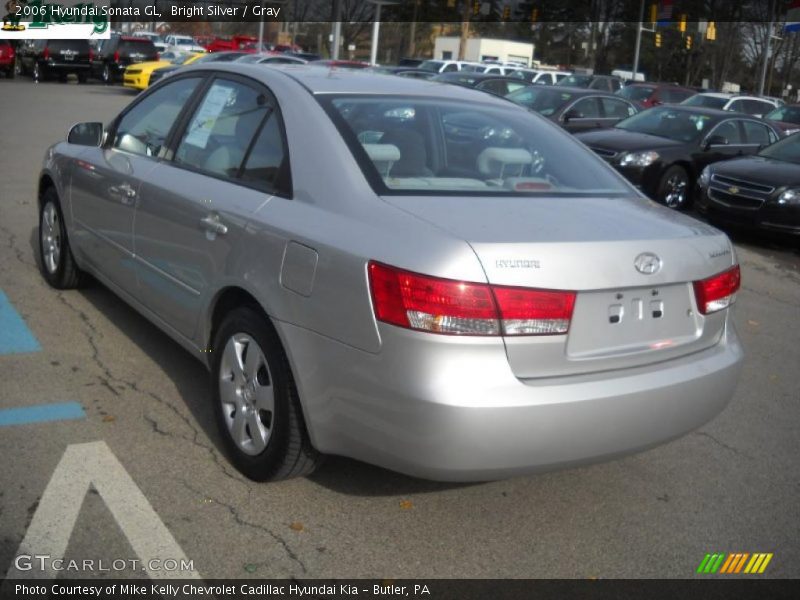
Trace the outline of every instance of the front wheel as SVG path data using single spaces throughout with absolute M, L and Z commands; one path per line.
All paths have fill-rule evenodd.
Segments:
M 306 429 L 294 381 L 288 361 L 280 341 L 267 317 L 256 308 L 242 307 L 229 313 L 222 322 L 214 338 L 212 371 L 214 395 L 214 408 L 218 427 L 230 460 L 246 477 L 257 481 L 278 480 L 310 474 L 319 464 L 321 456 L 312 446 Z
M 57 289 L 69 289 L 79 287 L 84 279 L 84 274 L 77 266 L 74 260 L 69 243 L 58 196 L 55 189 L 51 187 L 44 193 L 40 212 L 39 231 L 40 271 L 49 285 Z
M 112 76 L 111 71 L 109 65 L 103 65 L 102 76 L 102 80 L 104 84 L 109 85 L 112 83 Z
M 678 210 L 684 210 L 691 204 L 691 192 L 689 176 L 686 169 L 678 165 L 673 165 L 666 170 L 662 176 L 658 187 L 657 200 L 669 207 Z
M 33 72 L 32 74 L 34 81 L 39 82 L 42 78 L 42 74 L 41 69 L 38 63 L 39 62 L 35 62 L 33 68 Z

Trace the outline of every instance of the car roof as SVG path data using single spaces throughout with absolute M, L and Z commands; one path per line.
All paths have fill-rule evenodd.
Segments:
M 427 97 L 438 97 L 444 99 L 456 98 L 507 107 L 516 105 L 496 96 L 470 88 L 425 80 L 393 76 L 362 70 L 339 69 L 308 64 L 298 65 L 264 65 L 248 63 L 211 63 L 185 66 L 186 72 L 196 70 L 238 73 L 266 83 L 271 74 L 278 72 L 300 84 L 314 95 L 331 94 L 396 95 Z
M 721 98 L 730 99 L 735 97 L 734 94 L 717 92 L 704 92 L 697 94 L 699 95 L 708 97 Z
M 599 96 L 610 97 L 627 101 L 629 101 L 614 93 L 605 90 L 601 90 L 569 86 L 556 85 L 552 86 L 545 86 L 537 84 L 531 84 L 522 89 L 534 88 L 545 91 L 549 90 L 555 93 L 569 93 L 575 96 Z

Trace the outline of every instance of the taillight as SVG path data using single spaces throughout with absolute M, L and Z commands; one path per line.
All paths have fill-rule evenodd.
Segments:
M 113 55 L 113 61 L 116 63 L 118 63 L 120 59 L 120 55 L 119 51 L 115 51 Z
M 90 62 L 92 62 L 94 59 L 94 53 L 92 49 L 90 47 L 88 57 Z
M 49 47 L 45 47 L 42 55 L 44 60 L 49 60 L 50 56 L 50 52 Z
M 740 269 L 738 265 L 723 272 L 703 280 L 694 282 L 693 286 L 699 311 L 705 315 L 727 308 L 735 302 L 735 295 L 740 287 Z
M 497 336 L 564 334 L 568 331 L 576 294 L 571 292 L 497 286 L 432 277 L 399 269 L 375 262 L 370 262 L 368 268 L 374 311 L 378 320 L 402 327 L 443 334 Z

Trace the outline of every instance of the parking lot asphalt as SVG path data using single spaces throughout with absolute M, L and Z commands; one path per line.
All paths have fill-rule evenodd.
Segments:
M 138 566 L 111 562 L 149 556 L 190 562 L 194 570 L 176 573 L 203 577 L 534 578 L 691 577 L 708 552 L 774 552 L 765 577 L 800 577 L 800 254 L 788 246 L 764 238 L 736 236 L 743 281 L 735 316 L 748 355 L 736 395 L 725 412 L 701 429 L 667 445 L 611 462 L 497 482 L 463 485 L 421 481 L 350 460 L 332 457 L 314 476 L 273 484 L 255 484 L 241 477 L 225 460 L 214 426 L 206 370 L 145 319 L 97 283 L 81 291 L 56 292 L 45 285 L 36 269 L 36 181 L 44 151 L 78 121 L 108 121 L 134 97 L 121 87 L 33 82 L 23 79 L 0 81 L 0 289 L 7 299 L 0 314 L 0 398 L 0 574 L 16 567 L 18 553 L 61 552 L 66 559 L 105 561 L 108 572 L 64 572 L 61 577 L 148 576 Z M 58 408 L 9 412 L 52 404 Z M 151 565 L 151 576 L 165 574 Z

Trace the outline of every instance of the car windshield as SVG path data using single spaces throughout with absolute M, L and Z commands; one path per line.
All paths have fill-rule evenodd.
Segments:
M 644 111 L 617 123 L 615 127 L 620 129 L 657 136 L 683 142 L 689 142 L 699 138 L 706 133 L 713 120 L 710 116 L 668 107 L 660 107 Z
M 588 75 L 583 75 L 573 74 L 566 77 L 560 81 L 558 85 L 564 86 L 579 87 L 588 87 L 592 80 L 592 76 Z
M 800 136 L 796 135 L 792 135 L 777 142 L 761 150 L 757 155 L 789 163 L 800 164 Z
M 627 99 L 635 101 L 644 101 L 651 97 L 656 90 L 656 88 L 648 86 L 627 86 L 615 93 Z
M 439 72 L 441 68 L 443 63 L 441 61 L 427 60 L 420 64 L 418 68 L 422 70 L 434 72 Z
M 800 124 L 800 106 L 784 106 L 771 111 L 763 117 L 770 120 L 788 122 L 796 124 Z
M 561 91 L 556 87 L 531 86 L 506 94 L 507 99 L 526 108 L 533 110 L 545 116 L 553 115 L 557 110 L 573 98 L 574 94 L 567 91 Z
M 512 106 L 493 106 L 488 104 L 418 97 L 356 96 L 325 96 L 318 99 L 337 126 L 376 193 L 400 195 L 565 195 L 630 194 L 623 181 L 601 161 L 567 134 Z
M 718 109 L 723 109 L 729 100 L 730 99 L 725 97 L 709 96 L 701 94 L 697 94 L 679 103 L 682 105 Z

